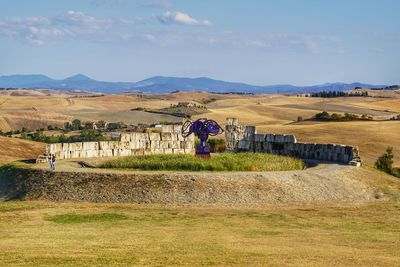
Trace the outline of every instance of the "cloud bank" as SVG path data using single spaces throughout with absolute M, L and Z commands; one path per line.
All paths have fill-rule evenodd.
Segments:
M 0 20 L 0 37 L 14 39 L 33 46 L 41 46 L 67 40 L 89 40 L 97 43 L 112 42 L 120 42 L 132 44 L 143 43 L 164 47 L 183 46 L 198 46 L 220 48 L 236 48 L 256 50 L 267 53 L 284 51 L 303 52 L 316 54 L 325 53 L 332 53 L 341 54 L 345 52 L 340 48 L 341 40 L 338 36 L 318 34 L 298 34 L 255 32 L 250 33 L 218 30 L 213 27 L 195 27 L 199 26 L 212 26 L 211 21 L 198 19 L 184 13 L 167 11 L 151 20 L 119 18 L 105 18 L 92 16 L 80 11 L 70 10 L 61 15 L 50 17 L 13 17 Z M 160 23 L 170 25 L 170 24 L 193 26 L 194 27 L 153 27 Z M 153 23 L 152 27 L 144 25 Z

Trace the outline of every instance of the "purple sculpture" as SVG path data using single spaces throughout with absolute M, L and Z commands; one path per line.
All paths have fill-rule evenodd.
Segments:
M 182 136 L 187 137 L 192 133 L 200 139 L 200 144 L 196 146 L 196 156 L 203 157 L 210 157 L 210 146 L 206 142 L 209 136 L 215 136 L 219 134 L 223 133 L 223 130 L 216 121 L 212 120 L 208 120 L 204 117 L 193 122 L 189 120 L 184 123 L 182 127 Z

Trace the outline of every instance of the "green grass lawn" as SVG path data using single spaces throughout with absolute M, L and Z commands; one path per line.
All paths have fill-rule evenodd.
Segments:
M 203 207 L 165 207 L 145 205 L 117 204 L 89 204 L 18 201 L 0 203 L 0 266 L 116 266 L 145 265 L 158 266 L 173 265 L 266 266 L 400 266 L 400 206 L 398 202 L 393 201 L 362 205 L 325 207 L 317 206 L 288 207 L 263 209 L 238 209 Z
M 304 164 L 301 160 L 289 157 L 262 153 L 223 153 L 219 154 L 213 154 L 210 159 L 197 158 L 192 155 L 149 155 L 125 157 L 104 162 L 98 165 L 98 167 L 103 168 L 138 169 L 139 170 L 164 170 L 187 171 L 273 171 L 296 170 L 304 168 Z

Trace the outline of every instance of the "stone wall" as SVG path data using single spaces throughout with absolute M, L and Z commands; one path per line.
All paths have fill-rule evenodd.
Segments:
M 247 126 L 239 125 L 236 118 L 228 118 L 226 127 L 225 128 L 225 134 L 227 142 L 227 151 L 234 152 L 262 152 L 297 157 L 305 159 L 312 159 L 345 163 L 354 162 L 360 162 L 359 152 L 357 147 L 337 144 L 321 144 L 297 142 L 295 135 L 264 134 L 257 134 L 255 126 Z
M 143 133 L 122 133 L 119 141 L 78 142 L 74 143 L 62 143 L 48 144 L 46 150 L 46 154 L 55 154 L 57 159 L 79 158 L 100 157 L 127 156 L 133 155 L 156 154 L 187 154 L 194 153 L 194 134 L 184 139 L 181 134 L 181 125 L 162 125 L 161 132 Z

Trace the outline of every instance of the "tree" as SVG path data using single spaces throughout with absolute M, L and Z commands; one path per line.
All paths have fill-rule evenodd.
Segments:
M 300 122 L 304 120 L 302 116 L 298 116 L 297 121 L 298 122 Z
M 116 123 L 112 122 L 107 125 L 107 130 L 111 131 L 115 130 L 120 129 L 123 127 L 123 123 L 122 122 L 118 122 Z
M 91 129 L 89 130 L 83 130 L 79 136 L 81 141 L 100 141 L 104 140 L 104 138 L 102 134 L 99 131 Z
M 72 130 L 80 130 L 81 128 L 81 121 L 77 119 L 74 119 L 72 122 Z
M 328 112 L 324 111 L 320 113 L 317 113 L 315 116 L 316 119 L 325 120 L 329 120 L 330 118 L 330 114 Z
M 72 126 L 70 122 L 65 122 L 64 125 L 64 130 L 71 130 L 72 128 Z
M 393 149 L 392 147 L 388 147 L 385 152 L 385 153 L 380 156 L 375 163 L 375 167 L 379 170 L 383 171 L 389 174 L 392 174 L 393 172 L 393 160 L 394 156 L 393 153 Z

